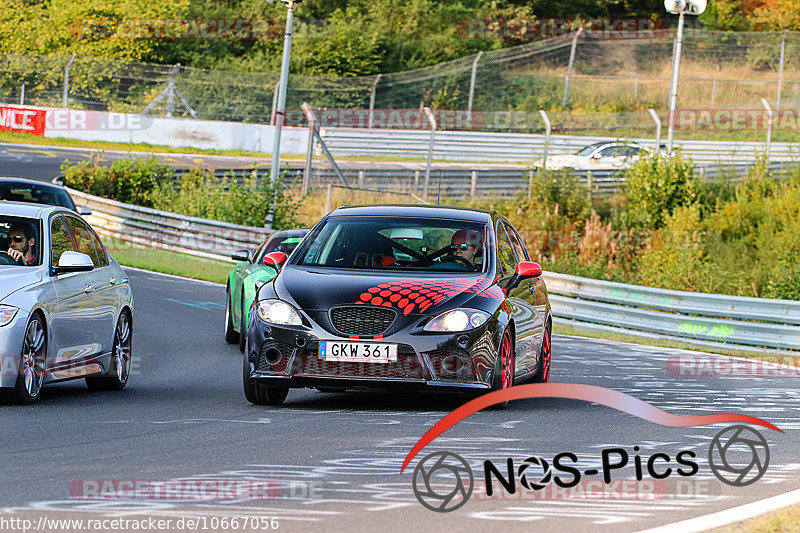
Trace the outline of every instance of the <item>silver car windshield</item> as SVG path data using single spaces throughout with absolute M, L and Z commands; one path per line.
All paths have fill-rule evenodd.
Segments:
M 431 270 L 443 272 L 484 272 L 486 268 L 487 246 L 487 227 L 482 223 L 457 220 L 390 217 L 331 217 L 319 231 L 303 252 L 298 265 L 307 266 L 366 270 Z
M 0 268 L 11 266 L 41 266 L 41 233 L 39 221 L 35 219 L 0 215 Z

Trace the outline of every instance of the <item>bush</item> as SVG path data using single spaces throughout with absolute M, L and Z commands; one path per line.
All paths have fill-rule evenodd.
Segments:
M 634 165 L 625 172 L 626 182 L 623 192 L 628 204 L 627 222 L 630 226 L 656 229 L 664 227 L 666 218 L 674 212 L 678 207 L 687 206 L 695 202 L 698 196 L 698 179 L 695 174 L 691 159 L 685 160 L 680 153 L 670 157 L 658 154 L 640 158 Z
M 62 165 L 63 181 L 69 187 L 91 194 L 124 202 L 148 207 L 152 207 L 150 200 L 150 193 L 159 183 L 170 182 L 174 179 L 174 171 L 168 166 L 161 163 L 153 156 L 145 161 L 138 159 L 122 159 L 114 161 L 110 166 L 101 166 L 102 156 L 98 154 L 89 161 L 83 161 L 73 166 L 66 162 Z

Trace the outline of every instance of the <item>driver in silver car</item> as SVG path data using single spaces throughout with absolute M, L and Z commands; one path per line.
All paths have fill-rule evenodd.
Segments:
M 27 224 L 14 224 L 10 229 L 8 233 L 9 247 L 6 253 L 20 263 L 26 265 L 33 265 L 36 263 L 35 248 L 35 242 L 36 234 L 34 228 Z

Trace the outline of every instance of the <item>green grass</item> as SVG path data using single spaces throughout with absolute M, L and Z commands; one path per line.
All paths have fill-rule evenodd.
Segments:
M 557 318 L 554 322 L 553 333 L 622 342 L 651 346 L 686 350 L 756 359 L 777 362 L 785 362 L 785 357 L 777 354 L 740 350 L 717 346 L 710 346 L 693 344 L 686 342 L 664 339 L 659 339 L 615 332 L 576 327 L 571 325 L 560 324 Z
M 722 528 L 711 530 L 716 533 L 800 533 L 800 505 L 794 505 L 768 513 L 762 516 L 736 524 Z
M 229 273 L 233 269 L 233 264 L 214 260 L 196 257 L 171 251 L 116 244 L 108 247 L 110 254 L 122 265 L 195 279 L 225 284 Z

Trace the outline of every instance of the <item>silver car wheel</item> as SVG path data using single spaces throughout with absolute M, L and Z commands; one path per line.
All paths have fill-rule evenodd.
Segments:
M 130 322 L 126 313 L 121 313 L 115 334 L 114 348 L 115 352 L 115 364 L 117 376 L 120 383 L 126 383 L 130 373 L 131 361 L 131 333 Z
M 45 338 L 43 326 L 38 319 L 33 319 L 28 325 L 25 333 L 22 354 L 22 372 L 26 391 L 30 397 L 35 398 L 39 395 L 44 379 L 44 354 Z

